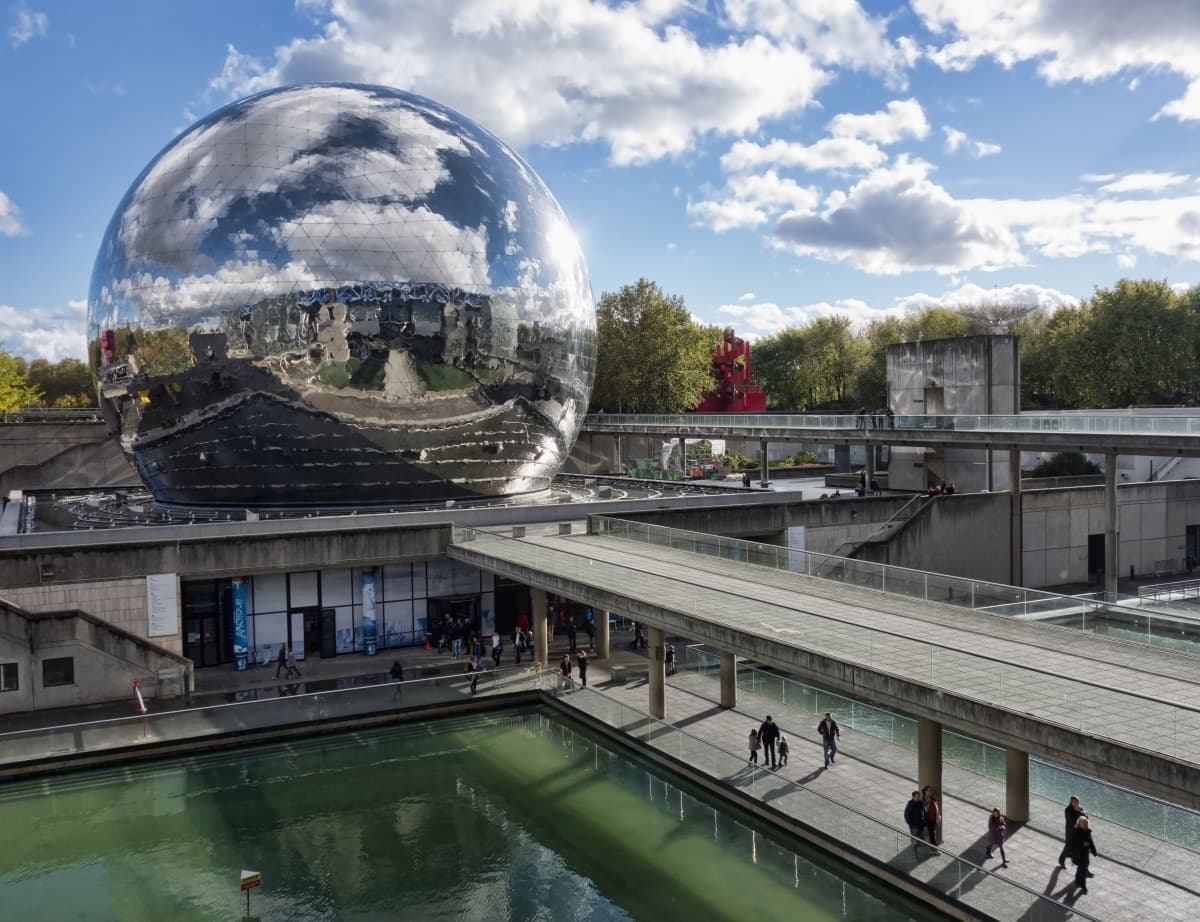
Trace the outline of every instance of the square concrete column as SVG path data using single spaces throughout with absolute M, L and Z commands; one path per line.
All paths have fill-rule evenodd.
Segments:
M 1104 496 L 1105 514 L 1105 591 L 1115 596 L 1118 592 L 1119 568 L 1119 539 L 1117 485 L 1118 456 L 1116 452 L 1110 451 L 1105 453 L 1105 492 Z
M 1010 748 L 1006 749 L 1006 794 L 1005 817 L 1012 822 L 1027 822 L 1029 818 L 1030 792 L 1029 785 L 1029 757 L 1027 752 Z
M 660 628 L 648 627 L 649 680 L 649 712 L 654 718 L 665 719 L 665 642 L 664 633 Z
M 1009 452 L 1010 504 L 1010 585 L 1021 586 L 1023 582 L 1023 501 L 1021 475 L 1021 449 L 1013 448 Z
M 768 440 L 760 440 L 760 484 L 765 487 L 769 482 Z
M 736 658 L 734 654 L 722 652 L 720 656 L 720 707 L 730 709 L 736 706 L 737 683 L 736 678 Z
M 935 798 L 938 804 L 938 812 L 944 823 L 942 787 L 942 770 L 943 762 L 942 739 L 942 726 L 939 722 L 925 718 L 918 718 L 918 783 L 922 790 L 927 786 L 933 786 L 935 793 Z M 939 845 L 942 840 L 940 832 L 937 839 Z
M 681 472 L 683 476 L 687 476 L 689 472 L 688 470 L 686 458 L 686 437 L 681 434 L 678 438 L 678 442 L 680 454 Z
M 544 668 L 547 664 L 548 650 L 548 610 L 546 590 L 537 588 L 531 588 L 532 626 L 534 637 L 533 655 L 535 662 L 541 663 Z
M 871 482 L 875 479 L 875 444 L 869 441 L 865 443 L 865 462 L 864 467 L 866 495 L 870 495 Z
M 595 658 L 600 659 L 607 659 L 610 655 L 610 612 L 602 609 L 597 617 L 595 627 L 596 631 L 595 650 Z

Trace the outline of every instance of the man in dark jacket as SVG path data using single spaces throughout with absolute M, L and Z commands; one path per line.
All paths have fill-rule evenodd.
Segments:
M 914 790 L 910 800 L 905 806 L 904 815 L 905 821 L 913 838 L 914 854 L 920 855 L 919 842 L 925 838 L 925 807 L 920 790 Z
M 824 763 L 826 767 L 836 761 L 837 749 L 837 740 L 840 735 L 840 729 L 830 713 L 826 712 L 824 718 L 818 726 L 818 732 L 822 739 L 824 755 Z
M 1072 796 L 1064 811 L 1065 820 L 1064 845 L 1058 858 L 1058 867 L 1066 870 L 1065 860 L 1070 853 L 1072 845 L 1072 837 L 1079 818 L 1087 816 L 1077 796 Z
M 1077 820 L 1076 827 L 1072 830 L 1070 838 L 1070 849 L 1072 858 L 1076 865 L 1076 869 L 1074 882 L 1083 894 L 1087 893 L 1087 879 L 1093 876 L 1089 870 L 1091 857 L 1097 856 L 1088 818 L 1084 815 Z
M 776 744 L 781 732 L 769 714 L 759 728 L 759 739 L 765 750 L 764 765 L 768 765 L 773 770 L 777 768 L 776 751 Z

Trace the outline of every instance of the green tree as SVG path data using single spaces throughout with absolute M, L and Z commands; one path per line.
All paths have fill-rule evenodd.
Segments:
M 0 412 L 11 412 L 36 403 L 41 396 L 39 390 L 29 383 L 27 369 L 25 361 L 0 349 Z
M 1064 451 L 1053 455 L 1033 468 L 1030 472 L 1029 477 L 1054 477 L 1096 475 L 1102 473 L 1100 467 L 1086 458 L 1082 453 L 1075 451 Z
M 789 410 L 811 410 L 829 405 L 844 405 L 853 399 L 854 385 L 866 353 L 865 342 L 852 332 L 850 319 L 842 316 L 824 316 L 810 321 L 801 327 L 786 329 L 755 344 L 752 351 L 752 364 L 756 381 L 767 392 L 771 408 Z
M 717 329 L 694 323 L 680 295 L 665 295 L 658 285 L 643 278 L 635 284 L 623 286 L 619 291 L 603 293 L 597 306 L 597 367 L 591 406 L 604 410 L 649 413 L 677 413 L 693 409 L 713 384 L 710 360 L 719 335 Z
M 35 359 L 30 363 L 28 371 L 29 383 L 39 389 L 42 394 L 41 402 L 46 406 L 58 408 L 71 408 L 96 406 L 96 394 L 87 365 L 78 359 L 66 358 L 56 363 L 51 363 L 45 359 Z

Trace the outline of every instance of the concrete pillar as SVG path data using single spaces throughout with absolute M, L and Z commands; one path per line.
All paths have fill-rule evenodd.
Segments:
M 1029 753 L 1009 747 L 1006 751 L 1006 795 L 1005 816 L 1010 821 L 1023 823 L 1029 821 L 1030 790 L 1029 785 Z
M 595 649 L 595 658 L 600 659 L 608 659 L 610 655 L 610 612 L 602 609 L 597 616 L 595 627 L 596 631 Z
M 681 472 L 684 476 L 689 474 L 686 457 L 686 438 L 681 434 L 678 438 L 678 442 L 680 454 Z
M 649 627 L 647 636 L 649 660 L 649 713 L 654 717 L 665 720 L 665 642 L 664 633 L 660 628 Z
M 736 678 L 736 658 L 734 654 L 722 652 L 720 656 L 720 707 L 730 709 L 736 706 L 737 683 Z
M 1118 456 L 1115 451 L 1108 451 L 1105 456 L 1105 591 L 1114 595 L 1118 592 L 1119 566 L 1119 540 L 1117 490 L 1117 478 Z
M 760 440 L 760 481 L 762 486 L 766 486 L 769 481 L 768 440 Z
M 532 611 L 531 620 L 534 637 L 533 659 L 544 666 L 548 666 L 548 623 L 547 619 L 548 611 L 546 590 L 537 588 L 531 588 L 531 605 Z
M 925 718 L 918 718 L 918 782 L 923 791 L 925 786 L 933 786 L 939 809 L 939 815 L 943 817 L 944 826 L 942 779 L 942 727 L 939 722 Z M 937 838 L 940 845 L 941 836 Z
M 875 446 L 873 442 L 868 441 L 865 445 L 865 465 L 864 469 L 866 477 L 866 485 L 867 495 L 870 495 L 871 482 L 875 477 Z
M 1023 502 L 1021 476 L 1021 451 L 1015 448 L 1009 450 L 1010 506 L 1010 585 L 1021 586 L 1023 582 Z

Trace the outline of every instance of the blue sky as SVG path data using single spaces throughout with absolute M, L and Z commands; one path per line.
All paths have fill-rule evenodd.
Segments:
M 117 200 L 147 161 L 193 119 L 241 95 L 279 84 L 330 79 L 384 83 L 432 96 L 474 117 L 522 151 L 559 198 L 581 238 L 596 295 L 646 275 L 681 295 L 699 318 L 758 336 L 821 314 L 842 313 L 859 322 L 929 304 L 1006 301 L 1054 307 L 1128 275 L 1197 283 L 1200 254 L 1200 4 L 1181 0 L 910 0 L 901 3 L 842 0 L 640 0 L 258 0 L 155 3 L 28 0 L 1 8 L 0 111 L 9 138 L 0 148 L 0 344 L 29 356 L 83 354 L 83 303 L 97 246 Z

